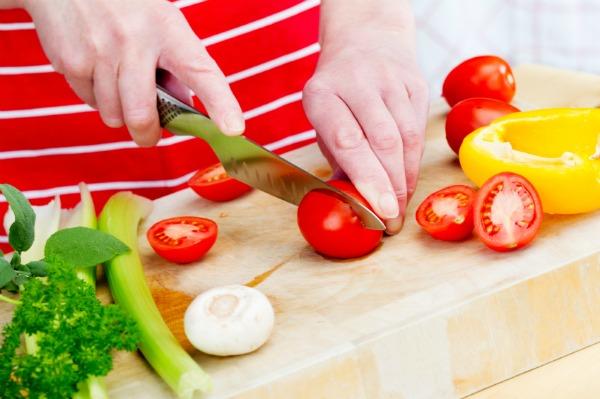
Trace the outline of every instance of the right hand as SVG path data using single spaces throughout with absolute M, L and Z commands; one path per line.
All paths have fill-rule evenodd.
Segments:
M 168 85 L 180 94 L 189 89 L 198 96 L 210 116 L 224 133 L 233 135 L 243 133 L 245 127 L 242 112 L 221 71 L 190 27 L 181 12 L 172 4 L 163 0 L 138 0 L 116 1 L 90 0 L 57 0 L 53 1 L 23 0 L 23 6 L 32 17 L 44 50 L 56 71 L 62 74 L 79 97 L 93 107 L 97 108 L 104 123 L 112 128 L 126 125 L 132 137 L 139 145 L 148 146 L 156 144 L 161 134 L 156 106 L 156 70 L 160 68 L 170 72 L 176 79 Z

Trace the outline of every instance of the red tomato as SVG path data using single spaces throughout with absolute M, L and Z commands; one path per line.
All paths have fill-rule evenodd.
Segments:
M 542 206 L 538 193 L 528 180 L 521 176 L 513 173 L 501 173 L 489 179 L 480 189 L 474 205 L 475 231 L 484 243 L 492 249 L 503 252 L 520 248 L 531 242 L 535 237 L 539 229 L 543 216 Z
M 250 191 L 251 187 L 228 176 L 222 164 L 218 163 L 199 171 L 189 180 L 188 184 L 197 194 L 206 199 L 219 202 L 232 200 Z
M 454 185 L 442 189 L 429 195 L 419 206 L 416 213 L 416 220 L 421 227 L 434 238 L 447 241 L 458 241 L 466 239 L 472 235 L 474 225 L 473 218 L 473 205 L 476 196 L 476 192 L 473 188 L 463 185 Z
M 382 238 L 383 232 L 378 230 L 365 229 L 360 219 L 347 203 L 336 194 L 325 190 L 316 190 L 308 193 L 302 200 L 298 207 L 297 216 L 298 225 L 302 234 L 307 241 L 317 252 L 330 257 L 346 259 L 365 255 L 373 251 L 379 244 Z M 352 196 L 369 207 L 367 202 L 354 187 L 350 182 L 338 180 L 333 180 L 328 183 Z
M 506 102 L 510 102 L 515 94 L 515 80 L 511 69 L 508 63 L 499 57 L 493 56 L 479 56 L 467 60 L 455 67 L 447 76 L 443 85 L 443 95 L 450 106 L 453 106 L 460 101 L 464 99 L 476 97 L 491 98 Z
M 505 102 L 497 100 L 485 98 L 471 98 L 460 101 L 456 104 L 447 115 L 445 127 L 447 141 L 452 150 L 457 154 L 464 138 L 469 134 L 478 128 L 489 124 L 496 119 L 504 115 L 520 111 L 519 109 Z
M 198 260 L 212 247 L 216 240 L 217 236 L 217 226 L 215 222 L 209 219 L 191 216 L 181 216 L 162 220 L 154 224 L 147 232 L 147 239 L 154 250 L 158 255 L 171 262 L 182 264 L 189 263 Z

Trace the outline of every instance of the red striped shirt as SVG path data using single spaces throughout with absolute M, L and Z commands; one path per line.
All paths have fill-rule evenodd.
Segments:
M 125 128 L 111 129 L 103 125 L 97 112 L 84 104 L 72 91 L 62 76 L 54 72 L 42 49 L 30 17 L 23 10 L 7 10 L 0 13 L 0 182 L 7 182 L 21 189 L 34 204 L 46 203 L 55 195 L 60 195 L 64 206 L 69 207 L 78 201 L 77 183 L 88 182 L 98 208 L 117 190 L 131 190 L 150 198 L 155 198 L 183 188 L 193 172 L 217 160 L 209 147 L 199 139 L 175 136 L 165 132 L 158 146 L 151 148 L 138 148 L 132 141 Z M 304 114 L 301 103 L 301 89 L 314 70 L 318 54 L 318 0 L 179 0 L 172 2 L 180 8 L 197 35 L 202 38 L 208 50 L 224 72 L 243 110 L 247 123 L 246 135 L 269 148 L 281 152 L 314 141 L 314 133 Z M 0 218 L 4 215 L 8 204 L 0 196 Z M 6 241 L 6 234 L 0 226 L 0 249 Z

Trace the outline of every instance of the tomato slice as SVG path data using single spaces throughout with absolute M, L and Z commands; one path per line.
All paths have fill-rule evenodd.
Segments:
M 248 192 L 253 188 L 228 176 L 224 168 L 221 163 L 217 163 L 197 172 L 189 181 L 188 184 L 197 194 L 206 199 L 213 201 L 222 202 L 232 200 L 239 197 Z
M 473 216 L 473 205 L 476 195 L 476 191 L 471 187 L 464 185 L 453 185 L 430 194 L 419 206 L 416 213 L 416 219 L 418 224 L 428 233 L 433 237 L 440 240 L 451 241 L 458 241 L 466 239 L 472 235 L 474 225 Z
M 543 216 L 542 206 L 539 195 L 531 183 L 522 176 L 512 173 L 501 173 L 487 180 L 480 189 L 474 205 L 475 227 L 476 233 L 487 246 L 494 250 L 503 252 L 520 248 L 530 243 L 535 237 L 541 224 Z
M 217 225 L 213 220 L 191 216 L 181 216 L 165 219 L 160 221 L 151 226 L 147 233 L 147 238 L 154 251 L 160 256 L 169 261 L 180 264 L 189 263 L 198 260 L 209 251 L 215 242 L 217 237 Z
M 374 250 L 379 244 L 382 238 L 383 232 L 378 230 L 372 230 L 364 227 L 359 217 L 345 201 L 336 194 L 325 190 L 314 190 L 305 195 L 298 207 L 297 220 L 300 231 L 306 240 L 317 252 L 330 257 L 344 259 L 353 258 L 366 255 Z M 328 183 L 352 196 L 365 205 L 370 206 L 350 182 L 339 180 L 333 180 Z

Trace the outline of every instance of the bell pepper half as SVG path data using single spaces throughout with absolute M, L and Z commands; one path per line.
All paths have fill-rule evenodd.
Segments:
M 476 130 L 466 137 L 461 146 L 459 154 L 460 164 L 467 177 L 480 186 L 489 178 L 501 172 L 512 172 L 522 175 L 532 183 L 540 195 L 545 212 L 553 214 L 574 214 L 592 211 L 600 208 L 600 109 L 572 109 L 549 109 L 515 113 L 500 118 L 488 125 Z

